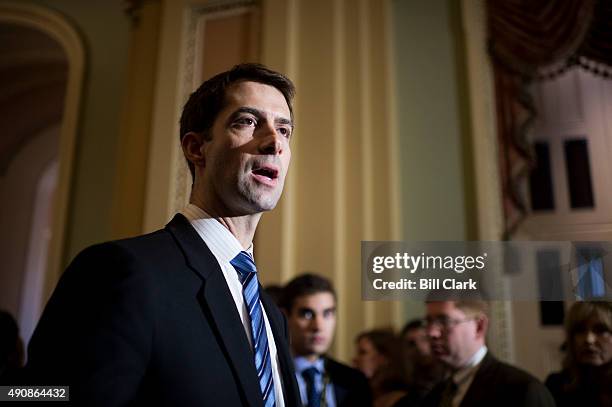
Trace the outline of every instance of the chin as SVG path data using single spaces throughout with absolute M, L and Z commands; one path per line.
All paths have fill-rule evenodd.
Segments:
M 272 210 L 276 207 L 278 200 L 277 198 L 271 198 L 259 197 L 259 199 L 255 199 L 251 201 L 252 204 L 256 211 L 257 212 L 264 212 Z
M 280 197 L 272 194 L 257 193 L 251 190 L 242 191 L 241 195 L 245 202 L 245 207 L 249 207 L 249 212 L 256 213 L 264 212 L 269 211 L 275 208 L 277 204 Z
M 276 201 L 272 203 L 263 203 L 259 205 L 261 213 L 262 212 L 269 211 L 273 210 L 276 206 L 277 202 Z
M 327 346 L 320 346 L 315 348 L 315 352 L 320 355 L 323 355 L 327 353 L 329 347 Z

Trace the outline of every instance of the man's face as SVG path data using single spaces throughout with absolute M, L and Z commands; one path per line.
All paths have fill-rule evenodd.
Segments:
M 482 315 L 476 317 L 467 315 L 460 309 L 455 306 L 454 301 L 434 302 L 427 303 L 427 313 L 426 317 L 427 325 L 426 331 L 430 342 L 432 355 L 451 367 L 456 369 L 464 366 L 479 348 L 484 345 L 487 323 L 486 317 Z
M 606 324 L 600 321 L 596 316 L 593 316 L 584 323 L 580 325 L 574 334 L 574 347 L 577 361 L 582 364 L 598 366 L 612 361 L 612 333 Z
M 301 296 L 295 299 L 288 317 L 288 321 L 291 339 L 291 346 L 295 356 L 302 356 L 311 358 L 315 358 L 326 353 L 332 343 L 336 322 L 336 306 L 334 296 L 328 292 L 321 292 L 310 295 Z
M 242 81 L 231 85 L 226 91 L 225 106 L 217 116 L 211 130 L 209 139 L 202 144 L 205 159 L 203 169 L 198 169 L 202 177 L 200 196 L 207 206 L 215 215 L 230 216 L 248 215 L 274 209 L 281 195 L 291 156 L 289 141 L 292 134 L 292 125 L 289 108 L 283 94 L 274 87 L 251 81 Z

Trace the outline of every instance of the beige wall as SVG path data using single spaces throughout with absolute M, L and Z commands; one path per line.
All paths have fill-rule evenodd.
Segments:
M 388 1 L 332 1 L 295 1 L 284 7 L 285 2 L 267 1 L 264 13 L 264 63 L 274 63 L 278 57 L 279 69 L 285 70 L 296 83 L 297 91 L 295 103 L 297 125 L 292 147 L 293 156 L 287 188 L 281 208 L 264 216 L 257 236 L 256 247 L 258 260 L 266 266 L 265 281 L 284 283 L 298 274 L 308 271 L 325 275 L 333 281 L 338 293 L 338 322 L 334 352 L 341 359 L 348 361 L 353 353 L 353 339 L 359 331 L 377 326 L 397 325 L 401 317 L 394 302 L 365 302 L 361 300 L 360 244 L 362 240 L 391 240 L 399 238 L 399 211 L 397 145 L 393 100 L 394 80 L 391 67 L 390 42 L 390 11 Z M 270 23 L 281 19 L 288 21 L 284 36 L 274 32 L 279 28 Z

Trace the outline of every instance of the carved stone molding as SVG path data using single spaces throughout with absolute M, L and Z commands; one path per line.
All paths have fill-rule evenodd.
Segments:
M 485 0 L 470 0 L 462 3 L 463 23 L 465 34 L 467 69 L 469 87 L 472 130 L 472 146 L 474 153 L 475 182 L 476 190 L 478 236 L 479 240 L 500 240 L 503 229 L 503 215 L 501 205 L 500 179 L 498 169 L 498 149 L 496 135 L 496 121 L 492 71 L 486 49 L 486 25 Z M 512 314 L 510 303 L 499 301 L 491 304 L 491 318 L 489 340 L 489 345 L 494 353 L 504 360 L 514 361 Z M 492 287 L 498 293 L 504 291 L 505 286 Z
M 124 11 L 131 21 L 133 27 L 138 24 L 141 18 L 142 14 L 142 8 L 145 2 L 159 2 L 159 0 L 123 0 L 124 5 L 123 7 Z
M 198 27 L 202 19 L 227 13 L 233 10 L 254 9 L 260 2 L 256 0 L 220 0 L 198 5 L 193 5 L 188 11 L 184 41 L 184 48 L 183 67 L 180 80 L 180 106 L 182 107 L 190 95 L 200 84 L 201 79 L 198 74 L 201 70 L 201 59 L 198 54 L 201 50 L 198 36 L 199 32 Z M 181 210 L 188 203 L 192 183 L 192 179 L 179 144 L 175 142 L 172 154 L 173 160 L 173 186 L 174 192 L 171 197 L 169 212 L 171 214 Z

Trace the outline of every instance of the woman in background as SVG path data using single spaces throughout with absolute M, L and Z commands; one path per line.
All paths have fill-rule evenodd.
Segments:
M 401 345 L 400 339 L 390 330 L 384 328 L 360 333 L 356 339 L 357 352 L 353 360 L 354 367 L 360 370 L 369 380 L 375 407 L 391 407 L 402 397 L 406 394 L 406 385 L 402 368 Z
M 546 384 L 553 395 L 558 407 L 573 406 L 612 406 L 612 303 L 606 302 L 576 302 L 570 309 L 566 319 L 566 334 L 567 350 L 562 372 L 552 374 L 546 379 Z

